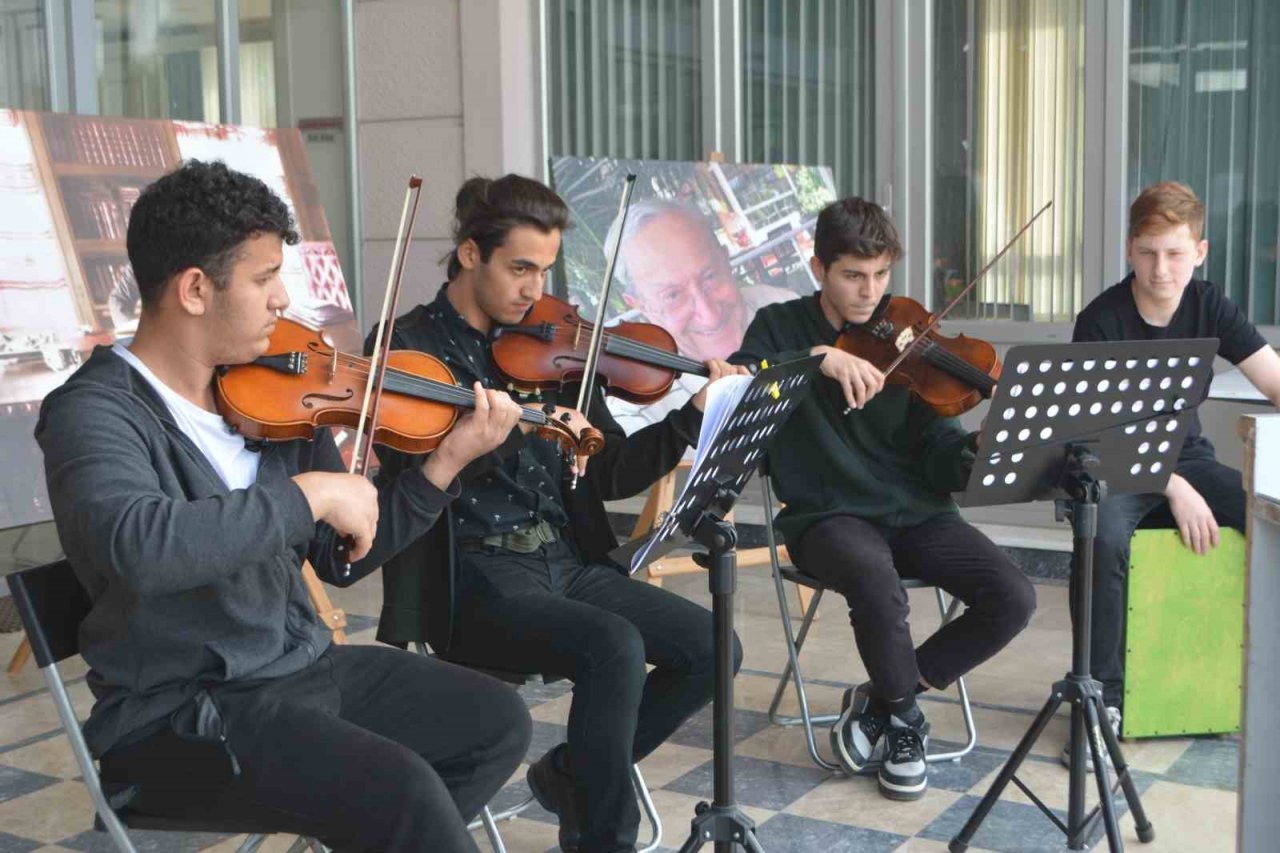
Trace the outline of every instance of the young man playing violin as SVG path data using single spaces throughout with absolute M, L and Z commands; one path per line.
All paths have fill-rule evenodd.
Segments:
M 261 181 L 214 163 L 191 162 L 147 187 L 132 210 L 126 242 L 143 303 L 137 333 L 130 346 L 99 347 L 70 380 L 45 398 L 37 428 L 59 538 L 94 607 L 80 628 L 80 646 L 96 701 L 84 730 L 114 805 L 126 811 L 222 826 L 308 835 L 338 850 L 476 851 L 466 825 L 516 769 L 530 741 L 531 719 L 514 691 L 484 675 L 392 648 L 332 644 L 330 631 L 317 616 L 299 574 L 303 557 L 332 583 L 338 566 L 350 562 L 349 584 L 428 530 L 458 493 L 457 472 L 506 438 L 520 411 L 507 395 L 475 387 L 475 412 L 464 417 L 433 453 L 379 488 L 345 472 L 331 435 L 252 448 L 216 412 L 215 370 L 252 361 L 266 351 L 277 317 L 290 303 L 280 273 L 283 243 L 298 241 L 286 205 Z
M 709 611 L 667 591 L 631 579 L 605 560 L 616 543 L 602 501 L 636 495 L 672 469 L 699 434 L 704 393 L 659 421 L 627 437 L 610 415 L 601 394 L 594 395 L 586 419 L 605 435 L 605 444 L 574 483 L 556 445 L 520 429 L 498 451 L 464 471 L 461 497 L 445 512 L 445 521 L 386 566 L 385 604 L 378 638 L 397 644 L 426 640 L 441 657 L 479 667 L 568 678 L 575 684 L 566 740 L 533 763 L 527 778 L 537 801 L 560 817 L 560 847 L 590 853 L 634 849 L 640 819 L 630 770 L 708 701 L 713 691 L 712 625 Z M 491 357 L 491 341 L 502 326 L 518 324 L 542 292 L 568 222 L 568 209 L 556 193 L 532 179 L 509 175 L 495 180 L 472 178 L 456 194 L 455 248 L 448 259 L 448 280 L 433 301 L 419 306 L 395 321 L 393 348 L 421 350 L 445 361 L 460 382 L 505 386 Z M 576 402 L 577 385 L 528 398 L 546 405 Z M 386 476 L 420 462 L 411 456 L 383 454 Z M 708 363 L 711 380 L 742 370 L 714 360 Z M 585 423 L 579 413 L 562 410 L 577 429 Z
M 903 254 L 895 228 L 878 204 L 850 197 L 826 207 L 817 219 L 812 270 L 821 287 L 819 294 L 760 308 L 732 362 L 743 364 L 776 363 L 808 355 L 823 355 L 822 372 L 830 381 L 818 381 L 773 443 L 768 464 L 783 508 L 776 520 L 796 566 L 846 597 L 856 644 L 870 680 L 844 692 L 841 715 L 830 733 L 838 763 L 851 775 L 882 759 L 877 782 L 883 796 L 913 801 L 926 793 L 929 725 L 915 697 L 927 689 L 942 689 L 1004 647 L 1026 625 L 1034 609 L 1034 588 L 1001 550 L 961 518 L 949 493 L 965 487 L 974 456 L 976 435 L 966 433 L 955 419 L 941 417 L 900 385 L 886 384 L 879 367 L 834 345 L 845 328 L 874 322 L 887 303 L 891 267 Z M 915 648 L 907 621 L 908 601 L 899 579 L 914 578 L 942 588 L 968 605 L 963 614 Z
M 1072 341 L 1152 340 L 1186 338 L 1219 338 L 1218 354 L 1234 364 L 1275 405 L 1280 406 L 1280 358 L 1245 315 L 1216 284 L 1193 278 L 1195 269 L 1204 262 L 1210 244 L 1202 237 L 1205 209 L 1191 188 L 1178 182 L 1161 182 L 1144 189 L 1130 206 L 1127 257 L 1133 272 L 1095 298 L 1076 318 Z M 1092 603 L 1091 674 L 1103 684 L 1103 696 L 1111 725 L 1119 731 L 1124 683 L 1124 634 L 1130 541 L 1137 526 L 1178 528 L 1184 545 L 1201 555 L 1218 545 L 1220 525 L 1244 531 L 1247 503 L 1240 472 L 1217 462 L 1213 445 L 1202 435 L 1198 416 L 1192 411 L 1191 426 L 1176 467 L 1163 493 L 1108 496 L 1099 504 Z M 1063 751 L 1063 761 L 1069 763 L 1069 745 Z

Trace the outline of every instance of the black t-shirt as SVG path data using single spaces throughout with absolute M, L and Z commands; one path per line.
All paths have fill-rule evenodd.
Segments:
M 1154 326 L 1146 322 L 1139 313 L 1132 291 L 1133 273 L 1104 291 L 1078 314 L 1073 331 L 1073 342 L 1210 338 L 1219 338 L 1218 354 L 1236 365 L 1267 345 L 1263 337 L 1240 309 L 1229 299 L 1218 285 L 1194 278 L 1184 290 L 1178 307 L 1167 326 Z M 1202 437 L 1198 417 L 1194 412 L 1183 455 L 1207 452 L 1212 453 L 1212 446 Z

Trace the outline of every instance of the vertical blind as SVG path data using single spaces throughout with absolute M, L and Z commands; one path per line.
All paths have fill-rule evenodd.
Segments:
M 630 159 L 698 160 L 705 155 L 702 144 L 702 68 L 699 0 L 549 0 L 546 9 L 549 155 L 554 156 L 609 156 Z
M 744 161 L 831 166 L 839 193 L 874 198 L 874 134 L 876 123 L 875 48 L 873 22 L 875 0 L 742 0 L 743 115 Z
M 1280 6 L 1274 0 L 1131 0 L 1128 187 L 1131 200 L 1146 185 L 1162 180 L 1180 180 L 1192 186 L 1206 206 L 1205 235 L 1211 248 L 1198 275 L 1221 284 L 1257 325 L 1280 325 L 1277 260 L 1280 249 L 1280 220 L 1276 211 L 1280 192 L 1280 161 L 1275 152 L 1280 130 Z

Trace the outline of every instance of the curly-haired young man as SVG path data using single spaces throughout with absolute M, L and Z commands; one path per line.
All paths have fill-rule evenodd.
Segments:
M 330 434 L 253 448 L 224 424 L 216 409 L 212 379 L 219 366 L 249 363 L 265 352 L 277 318 L 290 302 L 279 275 L 283 243 L 298 241 L 287 208 L 261 181 L 217 163 L 191 162 L 147 187 L 132 210 L 127 243 L 143 303 L 137 334 L 129 346 L 102 347 L 43 404 L 37 431 L 60 541 L 94 605 L 79 634 L 96 703 L 84 728 L 110 796 L 131 812 L 312 836 L 339 850 L 475 851 L 466 823 L 508 778 L 528 748 L 530 717 L 513 691 L 493 679 L 396 649 L 334 644 L 308 598 L 298 570 L 304 556 L 332 583 L 337 565 L 351 559 L 350 583 L 426 532 L 458 492 L 457 472 L 508 437 L 520 409 L 504 394 L 475 388 L 476 408 L 431 455 L 380 488 L 345 472 Z M 355 539 L 349 554 L 338 551 L 343 536 Z

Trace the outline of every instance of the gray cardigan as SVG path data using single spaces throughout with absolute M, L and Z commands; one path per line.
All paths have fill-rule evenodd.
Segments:
M 49 495 L 61 544 L 94 605 L 80 629 L 80 652 L 92 669 L 87 680 L 97 700 L 84 731 L 95 755 L 158 724 L 198 694 L 225 682 L 286 676 L 313 663 L 330 643 L 331 634 L 317 616 L 298 572 L 305 556 L 325 581 L 336 582 L 338 536 L 330 526 L 314 521 L 305 497 L 290 477 L 307 470 L 345 471 L 331 435 L 322 429 L 314 440 L 266 444 L 255 485 L 230 492 L 200 451 L 179 428 L 149 383 L 107 347 L 100 347 L 66 383 L 45 398 L 34 434 L 43 451 Z M 374 548 L 340 583 L 355 582 L 430 528 L 459 487 L 441 493 L 414 467 L 379 489 L 380 516 Z

